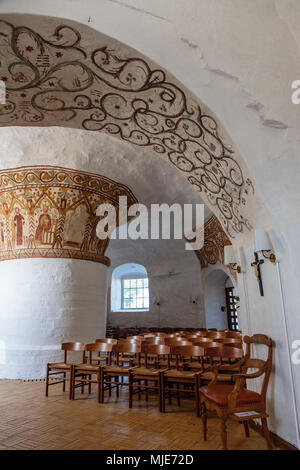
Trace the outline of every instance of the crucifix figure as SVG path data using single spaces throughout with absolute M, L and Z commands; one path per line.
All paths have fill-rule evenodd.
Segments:
M 261 296 L 264 296 L 263 286 L 262 281 L 260 269 L 260 265 L 264 263 L 264 260 L 260 260 L 259 261 L 257 252 L 254 253 L 255 257 L 255 261 L 251 263 L 251 266 L 254 267 L 254 271 L 259 285 L 260 293 Z

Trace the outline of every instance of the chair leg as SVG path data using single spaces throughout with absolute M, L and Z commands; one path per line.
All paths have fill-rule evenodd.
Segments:
M 46 383 L 45 396 L 48 397 L 49 385 L 49 367 L 47 364 L 46 375 Z
M 248 421 L 244 421 L 243 423 L 245 432 L 245 435 L 248 439 L 250 436 L 249 425 Z
M 267 444 L 268 449 L 270 450 L 274 449 L 273 448 L 269 431 L 267 423 L 267 419 L 266 418 L 262 418 L 261 420 L 262 422 L 262 426 L 264 434 Z
M 70 371 L 70 377 L 69 394 L 69 398 L 70 400 L 74 400 L 75 396 L 75 379 L 74 366 L 71 366 Z
M 181 403 L 180 398 L 180 393 L 181 392 L 177 391 L 177 405 L 180 406 Z M 180 384 L 178 383 L 176 383 L 176 386 L 177 390 L 180 388 Z
M 207 439 L 207 412 L 205 402 L 203 402 L 201 408 L 202 425 L 203 429 L 203 435 L 205 442 Z
M 102 402 L 101 401 L 101 369 L 99 366 L 97 373 L 97 379 L 98 395 L 98 403 Z
M 169 401 L 169 405 L 173 404 L 172 403 L 172 390 L 169 390 L 168 393 Z M 168 388 L 172 389 L 173 388 L 173 384 L 171 382 L 168 384 Z
M 63 392 L 65 392 L 66 384 L 66 372 L 64 372 L 63 375 Z
M 119 397 L 119 378 L 117 375 L 115 378 L 116 385 L 117 383 L 116 388 L 116 396 Z
M 221 421 L 221 432 L 222 444 L 222 448 L 223 450 L 227 450 L 227 431 L 226 422 L 226 418 L 222 418 Z
M 145 401 L 148 401 L 148 397 L 149 399 L 147 390 L 148 384 L 148 380 L 145 380 L 144 384 L 145 383 L 146 392 L 145 397 Z
M 165 412 L 165 399 L 164 380 L 164 376 L 163 372 L 159 372 L 159 384 L 158 382 L 159 388 L 160 406 L 160 412 Z
M 132 408 L 132 403 L 133 387 L 133 376 L 131 372 L 129 372 L 128 381 L 129 396 L 128 394 L 129 402 L 129 408 Z
M 200 417 L 200 395 L 199 390 L 200 386 L 199 381 L 199 377 L 196 373 L 195 380 L 195 395 L 196 409 L 197 417 Z
M 90 374 L 88 377 L 89 381 L 88 386 L 88 393 L 91 394 L 91 385 L 92 387 L 91 380 L 92 376 Z
M 104 369 L 102 366 L 100 369 L 100 400 L 101 403 L 104 403 Z

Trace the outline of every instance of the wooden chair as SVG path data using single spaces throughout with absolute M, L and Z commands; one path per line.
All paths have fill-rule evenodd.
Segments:
M 227 331 L 226 334 L 226 338 L 230 338 L 241 339 L 242 341 L 242 333 L 237 331 Z
M 115 364 L 101 367 L 100 375 L 101 391 L 101 402 L 104 403 L 104 394 L 105 390 L 109 390 L 109 396 L 111 396 L 111 392 L 114 387 L 118 398 L 119 394 L 119 386 L 129 386 L 129 376 L 135 364 L 140 365 L 140 356 L 142 344 L 141 342 L 133 342 L 127 341 L 113 346 L 113 351 L 115 359 Z M 127 354 L 127 366 L 124 365 L 123 354 Z M 129 393 L 129 407 L 132 408 L 132 401 Z M 123 379 L 127 377 L 127 382 Z M 119 380 L 121 377 L 121 383 Z
M 212 339 L 219 338 L 225 338 L 226 336 L 226 332 L 213 331 L 209 331 L 206 333 L 206 337 L 209 338 L 214 338 Z
M 119 340 L 114 338 L 101 338 L 94 341 L 97 343 L 105 343 L 115 345 L 116 343 L 117 345 Z M 97 360 L 98 358 L 98 364 L 104 363 L 107 364 L 107 360 L 104 359 L 106 358 L 101 357 L 101 354 L 97 356 L 99 357 L 93 355 L 93 360 Z M 121 341 L 123 341 L 122 339 Z
M 155 337 L 145 338 L 144 343 L 147 344 L 165 344 L 165 337 L 157 336 L 159 337 Z
M 182 395 L 191 394 L 196 398 L 196 410 L 199 410 L 199 389 L 197 386 L 198 382 L 197 377 L 198 372 L 185 369 L 184 357 L 191 361 L 196 358 L 198 358 L 200 363 L 205 353 L 204 349 L 200 347 L 191 344 L 187 345 L 180 345 L 172 345 L 170 352 L 172 356 L 175 356 L 176 365 L 175 369 L 170 369 L 163 372 L 161 384 L 161 398 L 162 402 L 160 411 L 165 412 L 165 399 L 169 397 L 169 404 L 171 404 L 172 396 L 176 395 L 178 407 L 180 404 L 180 398 Z
M 215 338 L 214 341 L 218 343 L 222 344 L 226 346 L 236 347 L 241 349 L 242 347 L 242 338 Z
M 61 344 L 61 348 L 64 352 L 64 358 L 63 362 L 53 363 L 48 363 L 46 371 L 46 388 L 45 395 L 48 396 L 49 388 L 50 385 L 55 385 L 61 383 L 63 384 L 63 392 L 65 392 L 66 381 L 70 381 L 69 397 L 71 400 L 72 396 L 71 377 L 73 373 L 73 363 L 68 362 L 68 352 L 82 352 L 82 362 L 86 362 L 85 353 L 85 344 L 80 342 L 70 342 Z M 57 381 L 49 383 L 49 379 L 52 375 Z
M 179 337 L 175 337 L 173 338 L 166 338 L 165 343 L 167 345 L 174 345 L 178 344 L 187 345 L 191 345 L 192 343 L 186 338 Z
M 241 372 L 241 366 L 244 361 L 244 357 L 242 348 L 223 345 L 216 343 L 210 343 L 209 346 L 205 350 L 205 357 L 209 359 L 209 366 L 203 368 L 203 371 L 199 377 L 199 388 L 201 383 L 202 384 L 211 382 L 214 379 L 219 382 L 228 383 L 233 383 L 234 379 L 234 375 Z M 212 346 L 212 344 L 217 345 L 218 346 Z
M 257 334 L 250 337 L 245 335 L 244 340 L 247 348 L 245 357 L 241 362 L 242 373 L 238 373 L 233 377 L 235 381 L 235 385 L 222 384 L 217 382 L 218 369 L 215 370 L 214 378 L 208 385 L 199 387 L 201 413 L 202 417 L 204 440 L 207 440 L 207 410 L 216 410 L 217 414 L 221 420 L 221 429 L 222 445 L 223 449 L 227 449 L 227 437 L 226 422 L 228 418 L 244 423 L 245 431 L 247 438 L 249 434 L 248 420 L 260 418 L 268 449 L 273 449 L 267 424 L 266 400 L 266 396 L 268 384 L 272 366 L 272 353 L 273 341 L 267 336 L 261 334 Z M 265 345 L 268 349 L 268 354 L 266 360 L 259 359 L 251 357 L 251 346 L 254 345 Z M 246 380 L 255 379 L 263 375 L 260 394 L 246 388 Z M 257 372 L 247 373 L 248 369 L 256 369 Z M 224 366 L 220 366 L 224 371 Z
M 203 372 L 204 371 L 209 368 L 210 369 L 212 365 L 212 358 L 204 353 L 204 355 L 199 362 L 199 359 L 198 361 L 192 360 L 188 365 L 189 369 Z M 203 348 L 205 352 L 208 348 L 216 347 L 220 347 L 220 343 L 215 342 L 213 339 L 209 338 L 204 338 L 200 337 L 200 338 L 194 340 L 193 338 L 191 341 L 192 345 L 195 346 Z
M 132 407 L 133 394 L 138 394 L 139 400 L 144 392 L 146 397 L 146 401 L 148 401 L 148 394 L 154 392 L 158 394 L 160 412 L 162 409 L 161 383 L 162 379 L 162 374 L 165 369 L 161 368 L 160 361 L 162 359 L 169 358 L 170 350 L 169 346 L 162 344 L 148 345 L 144 343 L 142 346 L 142 352 L 145 356 L 145 362 L 143 367 L 136 367 L 131 370 L 129 376 L 129 406 Z M 153 363 L 152 360 L 155 355 L 155 367 L 151 367 Z M 149 359 L 150 356 L 150 363 Z
M 110 337 L 108 338 L 104 338 L 96 339 L 95 341 L 96 343 L 100 343 L 117 344 L 118 342 L 118 340 L 114 338 L 110 338 Z
M 113 344 L 107 343 L 97 342 L 99 343 L 91 343 L 86 345 L 86 350 L 89 354 L 88 363 L 75 364 L 74 367 L 71 381 L 72 395 L 72 399 L 75 400 L 75 389 L 80 386 L 83 391 L 85 385 L 89 385 L 88 386 L 89 395 L 91 392 L 91 387 L 92 383 L 97 384 L 98 390 L 98 403 L 102 402 L 101 391 L 101 385 L 100 381 L 101 377 L 101 367 L 100 363 L 102 359 L 109 365 L 111 364 L 111 359 Z M 99 355 L 93 357 L 93 352 L 100 353 L 100 357 Z M 105 357 L 101 356 L 101 353 L 105 353 Z M 96 360 L 98 364 L 92 364 Z M 94 380 L 93 376 L 97 376 Z
M 188 339 L 194 344 L 199 343 L 211 343 L 215 341 L 213 338 L 209 338 L 200 336 L 195 337 L 197 338 L 192 338 Z
M 133 335 L 135 336 L 129 336 L 125 339 L 128 340 L 143 341 L 145 340 L 145 337 L 137 335 Z

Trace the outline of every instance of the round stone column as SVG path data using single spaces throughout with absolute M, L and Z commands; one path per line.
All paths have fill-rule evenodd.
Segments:
M 100 218 L 95 214 L 100 204 L 112 204 L 118 212 L 119 196 L 127 196 L 128 206 L 138 202 L 128 188 L 101 175 L 52 166 L 20 167 L 19 168 L 0 171 L 0 378 L 19 379 L 41 378 L 45 376 L 46 362 L 62 361 L 61 343 L 74 341 L 93 342 L 96 338 L 105 336 L 106 326 L 106 288 L 107 268 L 111 262 L 105 254 L 109 239 L 100 240 L 95 232 Z
M 59 349 L 62 342 L 72 341 L 93 342 L 98 337 L 104 337 L 106 329 L 106 293 L 107 265 L 88 261 L 68 259 L 23 259 L 12 261 L 0 262 L 0 378 L 17 379 L 45 378 L 46 363 L 63 360 L 63 352 Z

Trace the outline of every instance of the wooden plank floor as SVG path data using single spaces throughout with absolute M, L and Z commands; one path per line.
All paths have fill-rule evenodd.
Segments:
M 45 382 L 0 381 L 0 449 L 87 449 L 126 450 L 139 449 L 198 450 L 205 449 L 212 450 L 220 448 L 220 422 L 212 416 L 208 421 L 208 442 L 202 440 L 201 421 L 195 414 L 192 401 L 186 399 L 179 409 L 176 404 L 168 406 L 165 414 L 159 413 L 155 396 L 151 397 L 147 404 L 144 399 L 135 399 L 132 410 L 128 409 L 126 390 L 122 391 L 118 400 L 114 391 L 111 398 L 106 397 L 106 403 L 99 405 L 96 400 L 96 394 L 89 395 L 78 392 L 75 401 L 68 401 L 68 393 L 63 394 L 59 385 L 50 388 L 49 398 L 44 397 Z M 252 430 L 250 438 L 245 438 L 243 426 L 233 422 L 228 422 L 228 445 L 230 449 L 266 449 L 265 439 Z

